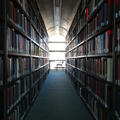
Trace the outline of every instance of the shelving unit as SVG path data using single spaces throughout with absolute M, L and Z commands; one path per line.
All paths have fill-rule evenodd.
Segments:
M 120 52 L 120 25 L 119 27 L 120 19 L 120 2 L 117 0 L 116 1 L 110 0 L 81 0 L 80 4 L 77 11 L 71 26 L 66 37 L 67 42 L 66 53 L 66 70 L 67 72 L 70 76 L 78 93 L 95 120 L 119 120 L 120 118 L 120 112 L 119 114 L 120 108 L 120 91 L 119 87 L 120 83 L 119 82 L 120 78 L 119 73 L 120 75 L 120 56 L 119 58 Z
M 1 13 L 0 22 L 0 34 L 1 38 L 0 49 L 0 119 L 3 120 L 23 120 L 30 109 L 36 98 L 38 94 L 43 81 L 44 81 L 49 70 L 49 63 L 48 56 L 49 52 L 48 43 L 48 35 L 43 21 L 38 8 L 37 4 L 35 0 L 21 0 L 23 1 L 17 0 L 3 0 L 5 1 L 0 1 L 0 15 Z

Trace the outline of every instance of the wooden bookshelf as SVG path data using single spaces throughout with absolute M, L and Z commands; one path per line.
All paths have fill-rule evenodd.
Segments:
M 120 69 L 119 67 L 120 63 L 120 59 L 119 54 L 120 56 L 119 43 L 119 30 L 120 16 L 119 12 L 120 10 L 118 6 L 117 8 L 117 4 L 120 5 L 120 1 L 102 0 L 87 0 L 83 1 L 81 0 L 80 4 L 77 11 L 71 26 L 66 37 L 67 44 L 66 51 L 66 70 L 74 84 L 74 85 L 77 90 L 78 94 L 83 101 L 88 110 L 92 115 L 95 120 L 97 120 L 102 119 L 100 120 L 107 119 L 116 120 L 120 119 L 119 107 L 115 103 L 120 104 L 119 102 L 115 102 L 120 100 L 120 95 L 119 97 L 120 91 L 116 88 L 119 88 L 120 84 L 119 83 L 119 75 Z M 110 69 L 109 67 L 111 67 L 111 71 Z M 107 47 L 104 46 L 106 45 Z
M 0 119 L 3 120 L 13 119 L 14 120 L 13 116 L 15 116 L 20 119 L 23 120 L 29 111 L 37 96 L 40 90 L 40 86 L 41 86 L 43 81 L 44 81 L 49 70 L 49 64 L 48 55 L 49 51 L 48 44 L 48 35 L 46 31 L 46 29 L 37 5 L 36 1 L 35 0 L 33 4 L 30 0 L 25 0 L 21 1 L 17 0 L 5 0 L 0 2 L 0 6 L 1 15 L 2 20 L 0 20 L 0 29 L 1 33 L 0 35 L 2 39 L 3 43 L 1 43 L 0 48 L 0 76 L 1 74 L 0 81 L 0 114 Z M 38 10 L 38 14 L 36 14 L 35 10 Z M 37 21 L 34 20 L 34 17 L 37 18 Z

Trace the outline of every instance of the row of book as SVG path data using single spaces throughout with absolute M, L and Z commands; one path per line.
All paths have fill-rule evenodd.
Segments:
M 81 28 L 85 25 L 86 21 L 86 9 L 83 14 L 79 20 L 78 23 L 73 30 L 71 35 L 73 36 L 71 37 L 72 39 L 76 36 L 79 31 L 80 33 Z
M 34 70 L 48 63 L 48 60 L 47 59 L 39 58 L 32 58 L 32 70 Z
M 24 115 L 30 106 L 30 99 L 29 98 L 30 94 L 25 94 L 27 95 L 23 97 L 20 102 L 15 108 L 9 115 L 7 120 L 18 120 L 23 119 Z
M 26 16 L 24 15 L 25 14 L 20 11 L 22 10 L 19 10 L 17 6 L 16 7 L 16 3 L 15 5 L 14 2 L 10 0 L 9 3 L 9 16 L 14 23 L 16 24 L 22 29 L 30 36 L 31 32 L 30 34 L 31 30 L 31 26 L 30 22 Z
M 40 47 L 38 46 L 33 43 L 31 45 L 31 54 L 33 55 L 40 56 Z
M 8 27 L 7 34 L 8 48 L 9 51 L 22 53 L 29 54 L 30 52 L 30 41 L 22 35 L 20 34 L 16 31 L 14 31 L 16 30 Z
M 33 87 L 30 92 L 29 92 L 24 96 L 20 99 L 20 101 L 16 107 L 15 105 L 15 109 L 9 114 L 8 119 L 9 120 L 18 120 L 23 119 L 25 114 L 26 114 L 27 110 L 29 110 L 30 106 L 33 102 L 34 101 L 36 96 L 40 89 L 40 85 L 39 81 L 37 85 L 36 83 L 36 86 Z
M 9 109 L 15 105 L 15 109 L 11 111 L 8 117 L 8 120 L 18 120 L 23 119 L 25 114 L 26 114 L 26 112 L 29 108 L 40 89 L 41 81 L 38 81 L 34 87 L 33 84 L 39 79 L 40 79 L 41 74 L 43 74 L 48 70 L 48 66 L 47 66 L 45 67 L 44 68 L 39 70 L 39 71 L 32 73 L 32 76 L 30 81 L 30 76 L 27 76 L 21 80 L 17 81 L 15 85 L 8 88 L 7 89 L 6 97 L 7 101 L 7 109 L 9 112 Z M 27 92 L 29 89 L 30 87 L 31 89 L 31 91 Z M 17 103 L 19 104 L 16 104 Z
M 73 57 L 86 55 L 86 43 L 85 43 L 81 45 L 71 51 L 69 51 L 66 55 L 66 57 Z
M 101 7 L 100 9 L 95 16 L 88 24 L 88 36 L 89 36 L 95 33 L 100 30 L 100 29 L 108 24 L 108 4 L 105 2 L 104 2 Z
M 102 1 L 97 0 L 96 2 L 96 0 L 92 0 L 92 2 L 91 0 L 88 6 L 88 15 L 89 19 L 90 17 L 93 12 L 94 10 L 95 12 L 95 9 L 99 6 L 97 5 L 101 5 L 101 6 L 98 12 L 100 15 L 99 21 L 101 21 L 101 25 L 104 26 L 102 25 L 109 23 L 107 22 L 111 22 L 113 15 L 113 6 L 114 2 L 110 0 L 103 1 L 101 0 Z
M 97 79 L 94 77 L 92 77 L 88 75 L 87 74 L 87 77 L 85 73 L 78 70 L 68 65 L 66 66 L 68 71 L 70 72 L 72 76 L 74 76 L 75 79 L 79 81 L 79 79 L 82 83 L 86 84 L 86 85 L 90 92 L 92 92 L 96 97 L 96 99 L 97 97 L 102 104 L 103 102 L 105 106 L 110 106 L 111 104 L 111 102 L 108 96 L 110 96 L 112 92 L 112 90 L 111 86 L 108 86 L 110 85 L 103 83 L 105 82 L 101 82 L 101 80 Z M 86 99 L 84 95 L 83 97 Z M 85 96 L 85 93 L 84 94 Z
M 99 35 L 92 40 L 88 41 L 88 48 L 87 46 L 88 50 L 88 52 L 87 50 L 88 54 L 95 54 L 108 53 L 112 52 L 112 47 L 113 39 L 112 41 L 113 34 L 111 29 L 110 29 L 105 32 Z
M 35 58 L 33 58 L 32 61 L 32 70 L 34 70 L 40 67 L 43 63 L 43 59 Z
M 39 35 L 33 27 L 31 25 L 31 37 L 35 42 L 39 43 L 41 38 L 40 37 Z
M 78 86 L 76 87 L 79 87 L 79 93 L 82 99 L 85 100 L 88 108 L 96 119 L 101 120 L 110 120 L 110 119 L 112 120 L 113 118 L 113 116 L 110 116 L 110 114 L 108 110 L 112 110 L 110 108 L 112 104 L 112 100 L 110 99 L 109 99 L 112 95 L 112 91 L 111 86 L 108 85 L 108 87 L 106 84 L 105 88 L 106 94 L 105 99 L 106 97 L 107 106 L 106 104 L 107 109 L 105 107 L 103 104 L 103 103 L 105 104 L 104 102 L 102 102 L 101 98 L 100 98 L 95 95 L 94 96 L 94 92 L 95 91 L 91 92 L 91 89 L 85 89 L 87 88 L 83 86 L 77 82 Z M 96 86 L 94 85 L 93 85 L 94 87 Z M 103 91 L 102 89 L 101 93 Z
M 87 102 L 88 106 L 92 112 L 93 114 L 94 112 L 94 116 L 95 115 L 97 119 L 102 120 L 109 120 L 109 119 L 108 115 L 109 117 L 107 110 L 101 105 L 100 104 L 98 100 L 90 93 L 87 91 Z
M 10 1 L 9 4 L 10 5 L 9 10 L 10 8 L 9 12 L 9 16 L 14 23 L 18 25 L 22 30 L 23 28 L 23 32 L 24 30 L 26 34 L 27 33 L 33 40 L 39 44 L 40 43 L 40 39 L 41 39 L 39 34 L 38 33 L 32 25 L 28 19 L 24 14 L 24 13 L 21 12 L 21 10 L 19 10 L 15 3 L 12 1 Z M 41 27 L 40 26 L 41 30 L 38 32 L 40 32 L 43 39 L 47 42 L 47 37 L 46 39 L 45 34 Z
M 81 58 L 76 59 L 72 58 L 73 59 L 67 59 L 67 63 L 76 67 L 77 68 L 79 68 L 81 70 L 85 70 L 86 68 L 86 59 L 85 58 L 79 59 Z
M 33 73 L 32 72 L 31 79 L 31 85 L 30 83 L 31 87 L 32 87 L 36 81 L 40 79 L 41 75 L 43 75 L 45 73 L 41 70 L 44 68 L 41 68 L 41 69 Z
M 39 91 L 40 85 L 38 81 L 38 85 L 37 83 L 32 89 L 31 93 L 29 94 L 31 94 L 30 99 L 32 100 L 29 100 L 33 102 L 34 98 L 35 98 Z
M 75 66 L 75 67 L 79 68 L 81 70 L 85 70 L 86 68 L 86 59 L 84 58 L 80 59 L 80 58 L 76 59 L 75 58 L 75 63 L 76 61 Z
M 44 67 L 35 72 L 32 73 L 31 76 L 30 88 L 34 87 L 35 84 L 39 84 L 42 85 L 42 83 L 43 77 L 48 70 L 48 66 L 44 66 Z M 39 80 L 39 81 L 38 82 L 38 80 Z M 37 82 L 39 83 L 36 83 Z
M 25 91 L 26 93 L 28 89 L 29 91 L 30 83 L 30 78 L 31 77 L 27 76 L 24 78 L 19 80 L 13 85 L 7 88 L 6 97 L 6 106 L 8 111 L 11 107 L 12 106 L 13 106 L 17 101 L 18 103 L 21 98 L 25 93 Z
M 76 51 L 78 53 L 73 52 L 75 51 L 75 49 L 71 51 L 71 56 L 74 56 L 79 55 L 77 56 L 88 54 L 88 55 L 91 54 L 98 54 L 107 53 L 111 53 L 112 51 L 112 42 L 113 44 L 112 39 L 112 30 L 108 29 L 110 30 L 107 30 L 106 32 L 99 35 L 92 39 L 88 40 L 87 45 L 87 50 L 86 47 L 86 43 L 83 44 L 78 47 Z
M 44 50 L 35 44 L 33 42 L 31 45 L 31 54 L 34 55 L 43 57 L 47 57 L 48 53 Z
M 100 76 L 100 77 L 105 79 L 106 80 L 110 82 L 112 82 L 113 72 L 112 73 L 113 67 L 113 59 L 111 58 L 88 58 L 86 62 L 86 70 L 88 73 Z
M 30 42 L 27 38 L 20 34 L 16 31 L 14 31 L 16 30 L 8 27 L 7 34 L 8 48 L 9 51 L 22 53 L 29 54 L 30 52 Z M 40 56 L 40 54 L 44 54 L 41 52 L 43 52 L 39 47 L 32 43 L 31 48 L 32 52 L 31 50 L 32 55 L 36 55 Z M 44 42 L 44 45 L 42 42 L 41 46 L 46 47 Z
M 86 74 L 83 72 L 77 69 L 75 71 L 75 76 L 77 80 L 81 83 L 83 84 L 81 85 L 85 85 L 86 79 Z
M 28 58 L 21 58 L 23 57 L 15 58 L 9 57 L 8 60 L 8 81 L 11 81 L 15 78 L 21 77 L 20 76 L 30 72 L 30 59 Z
M 102 4 L 100 9 L 98 13 L 97 12 L 95 16 L 88 24 L 88 35 L 90 35 L 94 33 L 98 30 L 100 30 L 100 28 L 108 24 L 108 22 L 110 22 L 112 18 L 112 13 L 113 13 L 111 9 L 112 9 L 112 3 L 109 3 L 112 1 L 108 0 L 106 2 L 102 2 L 104 3 Z M 74 27 L 73 31 L 71 31 L 69 33 L 70 35 L 71 33 L 72 32 L 72 37 L 70 38 L 72 38 L 79 32 L 82 27 L 86 22 L 91 15 L 91 14 L 94 10 L 96 6 L 100 1 L 93 0 L 89 2 L 89 7 L 86 9 L 84 9 L 84 13 L 83 14 L 80 18 L 78 22 L 76 21 L 79 19 L 75 19 L 75 20 L 77 24 L 75 27 L 74 26 L 75 25 L 73 21 L 73 25 L 72 24 L 71 30 L 72 30 L 72 27 L 73 29 Z
M 69 50 L 77 45 L 86 39 L 86 34 L 87 30 L 86 32 L 86 27 L 81 31 L 82 32 L 77 35 L 79 36 L 75 36 L 77 37 L 68 45 L 70 46 L 67 46 L 66 51 L 70 51 Z
M 84 71 L 88 71 L 86 72 L 94 76 L 98 76 L 106 80 L 107 81 L 112 82 L 113 73 L 112 71 L 113 67 L 113 63 L 112 58 L 107 58 L 101 57 L 103 58 L 88 58 L 87 60 L 83 58 L 81 60 L 80 58 L 76 59 L 67 59 L 67 63 L 73 66 L 74 66 L 79 69 Z M 118 83 L 116 84 L 119 84 L 119 67 L 118 68 Z M 119 65 L 119 61 L 118 60 L 118 65 Z
M 111 104 L 111 102 L 108 96 L 111 94 L 112 96 L 112 89 L 110 85 L 106 84 L 103 82 L 101 82 L 101 80 L 95 78 L 90 76 L 87 76 L 86 82 L 87 88 L 88 86 L 89 91 L 92 91 L 90 92 L 96 94 L 94 95 L 99 97 L 97 98 L 101 101 L 104 101 L 104 105 L 106 106 L 110 106 Z
M 78 47 L 77 50 L 77 54 L 76 52 L 77 56 L 86 55 L 86 43 L 84 43 L 84 44 Z
M 79 26 L 77 25 L 76 24 L 80 18 L 80 16 L 82 16 L 84 11 L 85 14 L 85 7 L 88 3 L 88 0 L 84 0 L 83 2 L 82 0 L 78 8 L 77 13 L 75 16 L 71 26 L 68 32 L 67 36 L 71 34 L 73 31 L 74 26 L 76 25 L 77 26 L 75 27 Z M 78 32 L 80 30 L 75 31 Z M 75 29 L 79 29 L 78 28 L 75 28 Z

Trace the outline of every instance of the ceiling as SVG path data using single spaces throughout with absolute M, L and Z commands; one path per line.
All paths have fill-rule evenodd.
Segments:
M 61 35 L 65 37 L 73 19 L 79 4 L 80 0 L 36 0 L 39 8 L 47 30 L 49 37 L 55 35 L 56 33 Z

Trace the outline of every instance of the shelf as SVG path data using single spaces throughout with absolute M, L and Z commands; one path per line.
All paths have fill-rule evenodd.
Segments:
M 36 27 L 33 22 L 30 18 L 31 17 L 27 14 L 29 13 L 26 13 L 26 12 L 17 0 L 11 0 L 15 3 L 16 3 L 21 12 L 24 13 L 24 14 L 31 23 L 34 28 L 42 39 L 45 43 L 47 46 L 49 45 L 43 40 L 43 38 L 41 36 L 41 35 Z M 44 30 L 44 29 L 43 28 L 43 30 Z
M 84 58 L 93 58 L 106 57 L 112 57 L 112 53 L 105 53 L 107 54 L 102 54 L 90 55 L 85 55 L 72 57 L 66 57 L 66 59 L 71 59 Z
M 80 95 L 80 97 L 84 103 L 85 104 L 86 103 L 86 99 L 84 98 Z
M 24 93 L 22 94 L 16 102 L 12 105 L 10 107 L 7 111 L 8 116 L 12 110 L 18 105 L 23 97 L 28 93 L 30 89 L 29 89 Z
M 70 64 L 66 63 L 68 65 L 84 73 L 86 73 L 86 71 L 85 70 L 81 70 L 81 69 L 74 66 Z
M 30 57 L 30 54 L 26 54 L 14 52 L 9 51 L 8 54 L 8 56 L 12 56 L 19 57 Z
M 43 50 L 47 52 L 48 52 L 45 48 L 41 47 L 41 45 L 35 41 L 33 40 L 31 40 L 32 42 Z
M 108 81 L 107 80 L 107 79 L 102 76 L 101 76 L 96 73 L 91 72 L 87 71 L 86 70 L 86 74 L 92 77 L 93 77 L 98 80 L 103 80 L 101 81 L 107 84 L 112 85 L 112 82 Z
M 100 9 L 100 7 L 103 4 L 104 0 L 102 0 L 99 3 L 93 11 L 88 19 L 88 23 L 94 16 L 97 13 L 98 9 Z M 82 31 L 82 29 L 84 29 L 85 26 L 85 27 L 87 22 L 83 26 L 80 31 L 76 34 L 76 36 L 70 41 L 67 46 L 77 37 L 78 34 L 80 34 L 80 32 Z M 78 24 L 76 23 L 75 25 L 73 28 L 75 28 L 76 24 Z M 86 7 L 83 10 L 82 12 L 84 12 L 84 10 Z M 71 35 L 72 31 L 69 36 Z M 83 14 L 83 13 L 82 13 Z M 78 20 L 79 21 L 79 20 Z M 73 31 L 73 30 L 72 30 Z
M 77 78 L 72 74 L 70 73 L 72 72 L 66 71 L 70 74 L 72 75 L 71 76 L 77 80 L 82 86 L 85 86 L 85 83 L 84 83 L 80 80 Z
M 43 78 L 48 71 L 47 71 L 36 81 L 35 81 L 30 89 L 34 88 L 37 83 Z
M 27 76 L 30 75 L 30 72 L 28 72 L 24 74 L 19 76 L 20 77 L 14 78 L 15 77 L 9 78 L 8 77 L 7 86 L 11 86 L 13 84 L 17 81 L 22 79 Z
M 86 55 L 87 58 L 92 58 L 105 57 L 112 57 L 112 53 L 102 53 L 102 54 L 90 55 Z
M 15 23 L 8 17 L 7 16 L 7 20 L 8 26 L 9 26 L 13 28 L 25 37 L 30 40 L 32 40 L 25 32 L 22 28 L 23 27 L 21 27 Z
M 37 56 L 35 55 L 31 55 L 31 57 L 36 58 L 48 59 L 48 57 Z
M 86 55 L 82 55 L 84 56 L 78 56 L 70 57 L 66 57 L 66 59 L 73 59 L 82 58 L 86 58 Z
M 12 21 L 9 17 L 8 19 L 8 24 L 20 33 L 28 39 L 30 40 L 35 44 L 45 51 L 48 52 L 47 50 L 46 50 L 42 47 L 40 45 L 27 35 L 23 29 Z
M 98 120 L 97 116 L 95 114 L 87 103 L 85 103 L 87 108 L 88 109 L 95 120 Z
M 95 34 L 90 36 L 85 40 L 78 44 L 68 51 L 65 53 L 67 53 L 73 50 L 86 42 L 99 35 L 100 34 L 101 34 L 107 30 L 112 27 L 112 24 L 109 24 L 109 25 L 102 27 L 100 31 L 95 33 Z M 66 48 L 68 47 L 70 43 L 71 43 L 74 39 L 72 41 L 71 40 L 69 44 L 68 42 L 68 44 Z
M 100 1 L 96 6 L 91 13 L 88 18 L 88 22 L 95 16 L 98 11 L 105 0 L 100 0 Z
M 72 33 L 74 29 L 78 23 L 80 19 L 88 5 L 83 8 L 81 13 L 77 21 L 76 22 L 76 23 L 72 29 L 69 35 L 69 37 Z M 79 10 L 79 7 L 78 8 Z M 72 22 L 72 24 L 73 24 L 73 23 Z M 68 31 L 68 33 L 69 33 L 69 32 Z M 68 35 L 67 34 L 67 36 L 68 36 Z
M 79 35 L 81 31 L 85 28 L 87 24 L 86 23 L 81 27 L 80 31 L 77 32 L 77 33 L 68 44 L 66 47 L 67 48 L 72 41 L 78 36 L 78 33 Z
M 105 101 L 103 100 L 97 95 L 88 87 L 86 87 L 88 91 L 92 94 L 93 94 L 94 97 L 100 102 L 103 107 L 108 108 L 108 107 L 107 103 L 103 102 Z
M 66 63 L 68 65 L 86 74 L 92 77 L 94 77 L 94 78 L 99 80 L 99 79 L 103 81 L 101 82 L 105 82 L 107 84 L 111 85 L 112 83 L 112 82 L 105 80 L 107 79 L 103 77 L 99 75 L 98 75 L 95 73 L 83 70 L 74 66 L 70 64 Z
M 75 49 L 80 46 L 86 42 L 86 40 L 83 41 L 76 45 L 71 49 L 66 52 L 66 54 L 71 51 Z
M 46 64 L 32 71 L 31 73 L 33 73 L 40 70 L 42 68 L 48 65 L 49 63 Z
M 86 39 L 87 41 L 90 40 L 95 37 L 99 35 L 100 34 L 101 34 L 106 31 L 113 26 L 112 23 L 109 24 L 100 28 L 100 30 L 96 32 L 92 35 L 91 35 Z
M 41 78 L 36 81 L 31 88 L 29 88 L 26 92 L 22 94 L 16 102 L 12 105 L 10 107 L 7 112 L 7 114 L 11 114 L 10 113 L 20 102 L 23 97 L 36 85 L 40 80 L 48 71 L 46 71 L 41 77 Z

